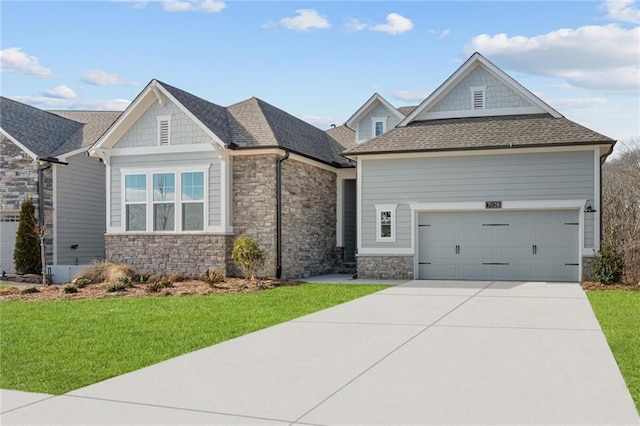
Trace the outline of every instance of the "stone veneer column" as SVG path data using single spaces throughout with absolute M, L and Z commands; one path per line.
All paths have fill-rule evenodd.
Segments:
M 337 266 L 336 251 L 336 177 L 335 173 L 294 160 L 290 158 L 283 163 L 282 176 L 282 267 L 283 278 L 299 278 L 334 272 Z

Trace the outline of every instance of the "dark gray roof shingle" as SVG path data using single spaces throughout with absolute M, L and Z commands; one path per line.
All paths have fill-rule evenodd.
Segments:
M 119 111 L 87 111 L 65 110 L 53 110 L 49 112 L 57 115 L 84 124 L 71 135 L 65 143 L 52 152 L 52 156 L 57 156 L 82 148 L 90 146 L 98 140 L 123 112 Z
M 430 120 L 414 122 L 405 127 L 398 127 L 380 136 L 344 152 L 344 155 L 401 152 L 464 150 L 559 145 L 575 145 L 595 143 L 613 144 L 614 140 L 564 118 L 555 118 L 548 114 L 523 115 Z

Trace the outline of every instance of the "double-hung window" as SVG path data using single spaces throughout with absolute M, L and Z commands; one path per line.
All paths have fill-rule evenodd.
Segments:
M 372 118 L 373 136 L 376 137 L 381 135 L 386 132 L 386 127 L 387 119 L 385 118 Z
M 205 212 L 206 176 L 205 171 L 151 171 L 143 173 L 124 174 L 124 200 L 126 231 L 135 232 L 160 232 L 205 231 Z
M 147 174 L 132 174 L 125 176 L 125 205 L 126 227 L 126 231 L 146 231 L 147 203 Z
M 386 204 L 384 205 L 375 205 L 376 213 L 376 242 L 396 242 L 396 212 L 397 204 Z

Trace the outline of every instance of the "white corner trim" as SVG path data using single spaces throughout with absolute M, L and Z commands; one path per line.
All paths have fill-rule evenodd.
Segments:
M 106 232 L 111 232 L 111 218 L 112 214 L 111 209 L 111 194 L 112 184 L 111 186 L 112 172 L 111 165 L 105 162 L 106 174 L 106 223 L 105 221 L 106 228 Z
M 344 247 L 343 237 L 344 217 L 343 195 L 344 178 L 337 176 L 336 183 L 336 247 Z
M 362 169 L 363 165 L 361 161 L 358 161 L 356 167 L 356 184 L 357 188 L 356 193 L 356 222 L 357 244 L 357 252 L 360 252 L 362 248 L 362 183 Z
M 598 252 L 600 250 L 601 224 L 601 171 L 600 154 L 599 149 L 594 149 L 594 198 L 592 208 L 597 211 L 594 213 L 589 213 L 594 215 L 593 225 L 594 227 L 594 251 Z
M 60 165 L 54 163 L 52 169 L 52 214 L 53 228 L 52 232 L 53 248 L 53 265 L 56 265 L 58 262 L 58 237 L 57 239 L 58 231 L 58 202 L 57 198 L 58 182 L 57 183 L 58 175 L 58 168 Z

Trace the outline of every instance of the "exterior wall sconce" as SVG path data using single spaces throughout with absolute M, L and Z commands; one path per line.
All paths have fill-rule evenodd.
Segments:
M 73 244 L 69 247 L 73 250 L 79 249 L 78 248 L 79 245 L 77 244 Z
M 588 204 L 585 209 L 584 212 L 587 213 L 595 213 L 598 211 L 594 209 L 593 208 L 591 204 Z

